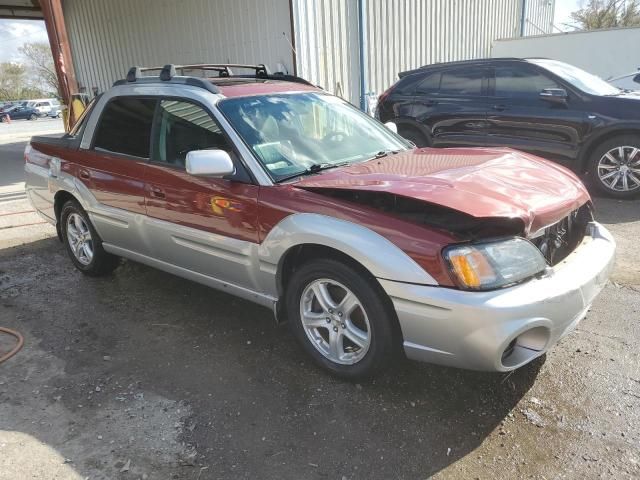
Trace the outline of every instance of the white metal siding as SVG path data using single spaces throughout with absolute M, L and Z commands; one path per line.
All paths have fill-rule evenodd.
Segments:
M 136 65 L 159 66 L 167 64 L 230 62 L 235 63 L 265 63 L 274 71 L 279 63 L 285 65 L 289 72 L 293 72 L 293 59 L 290 42 L 291 30 L 288 0 L 149 0 L 64 0 L 63 6 L 74 63 L 79 84 L 90 89 L 96 85 L 102 92 L 116 80 L 124 77 L 129 67 Z
M 354 103 L 358 103 L 359 93 L 359 55 L 358 10 L 356 0 L 292 0 L 296 46 L 297 71 L 298 75 Z
M 498 38 L 518 35 L 520 31 L 522 0 L 366 0 L 367 6 L 368 81 L 367 91 L 380 94 L 397 80 L 397 73 L 432 63 L 490 57 L 492 41 Z M 526 18 L 537 25 L 544 26 L 550 31 L 553 14 L 553 0 L 528 0 Z M 529 22 L 525 22 L 525 34 L 532 28 Z
M 398 72 L 433 63 L 486 57 L 490 56 L 492 40 L 519 35 L 521 26 L 522 0 L 364 0 L 365 11 L 366 83 L 367 92 L 381 93 L 396 81 Z M 343 89 L 343 96 L 355 104 L 359 105 L 359 44 L 357 0 L 293 0 L 293 14 L 296 33 L 298 73 L 335 93 L 338 81 Z M 525 34 L 538 33 L 536 26 L 550 33 L 555 0 L 527 0 Z
M 526 0 L 526 4 L 524 32 L 524 36 L 546 34 L 552 33 L 553 29 L 553 24 L 555 4 L 555 0 Z
M 584 32 L 577 32 L 506 39 L 501 39 L 494 42 L 491 56 L 498 57 L 506 56 L 529 57 L 545 57 L 570 63 L 605 79 L 633 72 L 640 67 L 640 49 L 632 47 L 640 44 L 640 27 L 601 30 Z

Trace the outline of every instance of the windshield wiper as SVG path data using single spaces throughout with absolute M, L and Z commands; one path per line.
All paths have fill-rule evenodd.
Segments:
M 386 157 L 390 155 L 394 155 L 399 153 L 401 151 L 399 150 L 384 150 L 377 152 L 375 155 L 368 159 L 371 160 L 378 159 Z
M 340 163 L 326 163 L 314 164 L 307 168 L 301 171 L 291 175 L 278 179 L 277 182 L 278 183 L 295 178 L 299 176 L 309 175 L 318 173 L 321 171 L 344 166 L 351 164 L 351 162 L 342 162 Z

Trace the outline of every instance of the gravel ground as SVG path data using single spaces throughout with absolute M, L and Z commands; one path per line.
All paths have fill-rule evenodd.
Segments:
M 506 478 L 640 478 L 640 372 L 638 365 L 640 330 L 640 260 L 635 247 L 640 233 L 640 203 L 596 199 L 599 220 L 611 227 L 619 243 L 618 265 L 611 281 L 579 327 L 544 358 L 509 375 L 469 372 L 403 361 L 373 383 L 353 384 L 336 380 L 311 365 L 285 328 L 275 326 L 269 310 L 129 261 L 111 277 L 102 279 L 86 278 L 74 270 L 52 228 L 30 212 L 0 216 L 0 325 L 17 329 L 25 335 L 25 349 L 0 367 L 0 479 L 169 479 L 345 479 Z M 13 139 L 0 146 L 0 215 L 30 209 L 21 195 L 22 144 Z

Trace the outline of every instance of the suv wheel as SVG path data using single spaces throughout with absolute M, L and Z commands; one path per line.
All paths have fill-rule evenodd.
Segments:
M 36 114 L 32 114 L 29 116 L 29 120 L 33 120 L 32 121 L 37 119 L 37 115 Z
M 119 264 L 119 257 L 107 253 L 102 246 L 102 241 L 89 220 L 88 215 L 77 202 L 71 200 L 63 205 L 60 217 L 62 237 L 68 253 L 76 268 L 86 275 L 93 276 L 101 276 L 112 272 Z
M 372 376 L 388 364 L 394 349 L 392 325 L 393 315 L 383 300 L 384 292 L 370 280 L 363 277 L 361 273 L 339 262 L 321 258 L 305 264 L 294 273 L 288 285 L 285 298 L 290 328 L 299 342 L 316 363 L 327 370 L 343 378 L 352 379 Z
M 592 183 L 602 192 L 612 197 L 624 199 L 633 197 L 640 194 L 640 137 L 624 135 L 612 139 L 605 142 L 594 151 L 591 158 L 589 173 L 592 179 Z

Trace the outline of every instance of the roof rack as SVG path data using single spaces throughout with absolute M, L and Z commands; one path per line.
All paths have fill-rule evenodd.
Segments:
M 306 80 L 299 77 L 278 72 L 272 74 L 264 64 L 255 65 L 243 64 L 196 64 L 178 65 L 168 64 L 161 67 L 143 67 L 135 66 L 130 68 L 128 72 L 125 80 L 120 80 L 114 83 L 114 85 L 121 85 L 145 80 L 158 78 L 162 81 L 173 81 L 177 83 L 183 83 L 200 86 L 219 94 L 219 91 L 213 83 L 204 81 L 219 78 L 251 78 L 262 79 L 281 80 L 309 85 L 314 85 Z M 198 77 L 185 75 L 185 71 L 192 71 L 197 70 L 204 72 L 217 72 L 217 77 L 206 76 Z M 254 75 L 246 74 L 234 74 L 234 69 L 246 69 L 255 71 Z M 148 76 L 143 76 L 142 72 L 159 71 L 158 77 Z M 177 77 L 178 70 L 182 76 Z

